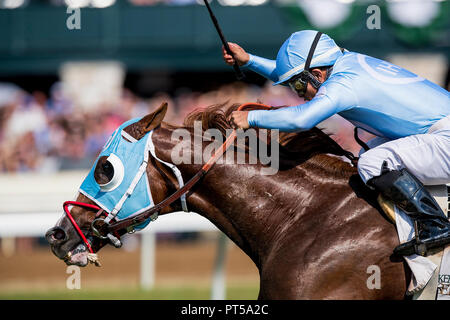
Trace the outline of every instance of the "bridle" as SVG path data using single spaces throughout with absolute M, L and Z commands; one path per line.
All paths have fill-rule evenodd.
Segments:
M 130 233 L 134 233 L 134 227 L 145 222 L 148 218 L 152 221 L 156 220 L 160 211 L 177 200 L 181 198 L 184 211 L 188 211 L 186 206 L 185 195 L 211 168 L 233 143 L 236 138 L 236 130 L 234 129 L 222 145 L 192 178 L 184 184 L 180 178 L 181 174 L 175 172 L 179 172 L 174 169 L 174 165 L 163 161 L 158 158 L 154 152 L 150 152 L 157 160 L 169 166 L 176 174 L 181 188 L 151 208 L 137 215 L 117 221 L 115 218 L 109 219 L 108 215 L 103 209 L 96 205 L 77 201 L 68 201 L 64 202 L 63 207 L 65 213 L 91 254 L 95 252 L 94 251 L 91 244 L 73 217 L 69 210 L 69 206 L 78 206 L 92 210 L 96 210 L 95 218 L 91 223 L 90 229 L 93 236 L 102 239 L 107 239 L 116 247 L 121 247 L 120 232 Z M 246 103 L 239 106 L 237 111 L 241 111 L 245 108 L 250 106 L 265 109 L 273 109 L 270 106 L 258 103 Z

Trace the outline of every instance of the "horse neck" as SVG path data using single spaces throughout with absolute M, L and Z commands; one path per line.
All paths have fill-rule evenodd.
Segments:
M 301 216 L 308 213 L 307 204 L 305 209 L 298 206 L 311 202 L 312 194 L 318 185 L 325 184 L 334 177 L 328 177 L 323 167 L 309 162 L 271 176 L 260 175 L 260 166 L 256 165 L 236 164 L 222 164 L 216 163 L 213 167 L 192 189 L 187 198 L 188 209 L 205 217 L 213 223 L 244 251 L 255 263 L 259 269 L 276 245 L 284 231 L 293 227 Z M 171 130 L 160 128 L 153 136 L 158 157 L 164 161 L 173 163 L 171 153 L 176 143 L 171 140 Z M 186 181 L 195 175 L 201 168 L 201 164 L 182 164 L 177 165 Z M 312 180 L 316 186 L 310 185 Z
M 256 189 L 248 184 L 248 175 L 253 175 L 248 165 L 224 164 L 216 163 L 212 168 L 190 191 L 187 197 L 188 209 L 201 215 L 208 219 L 234 242 L 259 266 L 268 246 L 271 242 L 267 224 L 270 219 L 264 218 L 257 208 L 257 204 L 265 193 L 260 191 L 265 187 Z M 173 163 L 171 153 L 177 142 L 171 140 L 172 129 L 160 128 L 153 133 L 153 140 L 157 156 L 164 161 Z M 177 165 L 185 182 L 196 174 L 201 168 L 203 164 L 190 164 L 182 163 Z M 264 181 L 260 181 L 261 186 L 267 185 Z M 264 180 L 269 179 L 265 176 Z

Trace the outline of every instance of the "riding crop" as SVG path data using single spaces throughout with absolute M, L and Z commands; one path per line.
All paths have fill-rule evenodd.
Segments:
M 214 25 L 218 33 L 222 43 L 227 53 L 233 57 L 234 60 L 234 55 L 229 46 L 223 34 L 216 18 L 208 2 L 208 0 L 204 0 L 204 2 L 207 8 Z M 233 66 L 237 80 L 241 80 L 245 78 L 245 76 L 239 67 L 236 60 Z

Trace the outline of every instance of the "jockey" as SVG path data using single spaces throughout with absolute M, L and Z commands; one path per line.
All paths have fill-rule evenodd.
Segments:
M 230 120 L 236 128 L 257 127 L 292 132 L 308 130 L 336 113 L 355 125 L 377 136 L 367 143 L 371 149 L 361 154 L 358 163 L 358 172 L 365 184 L 376 190 L 406 212 L 418 226 L 418 233 L 414 239 L 398 247 L 393 251 L 401 255 L 412 254 L 405 250 L 413 247 L 417 254 L 425 255 L 427 249 L 441 246 L 450 242 L 450 222 L 424 186 L 450 183 L 450 93 L 443 88 L 402 68 L 382 60 L 340 48 L 328 35 L 313 30 L 304 30 L 292 34 L 281 47 L 275 61 L 249 54 L 237 44 L 229 43 L 234 58 L 223 50 L 224 61 L 231 66 L 236 61 L 239 65 L 257 73 L 278 84 L 289 86 L 307 102 L 300 105 L 273 110 L 237 111 L 232 113 Z

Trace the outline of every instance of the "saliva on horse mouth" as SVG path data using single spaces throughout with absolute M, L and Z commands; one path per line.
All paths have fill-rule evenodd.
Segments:
M 75 248 L 75 249 L 69 251 L 65 257 L 63 258 L 64 262 L 68 265 L 73 265 L 84 266 L 88 265 L 89 262 L 87 256 L 88 250 L 85 244 L 83 243 L 79 243 Z M 72 263 L 72 258 L 80 254 L 84 254 L 82 253 L 86 253 L 86 263 L 81 263 L 81 261 L 76 261 L 75 259 L 75 263 Z

